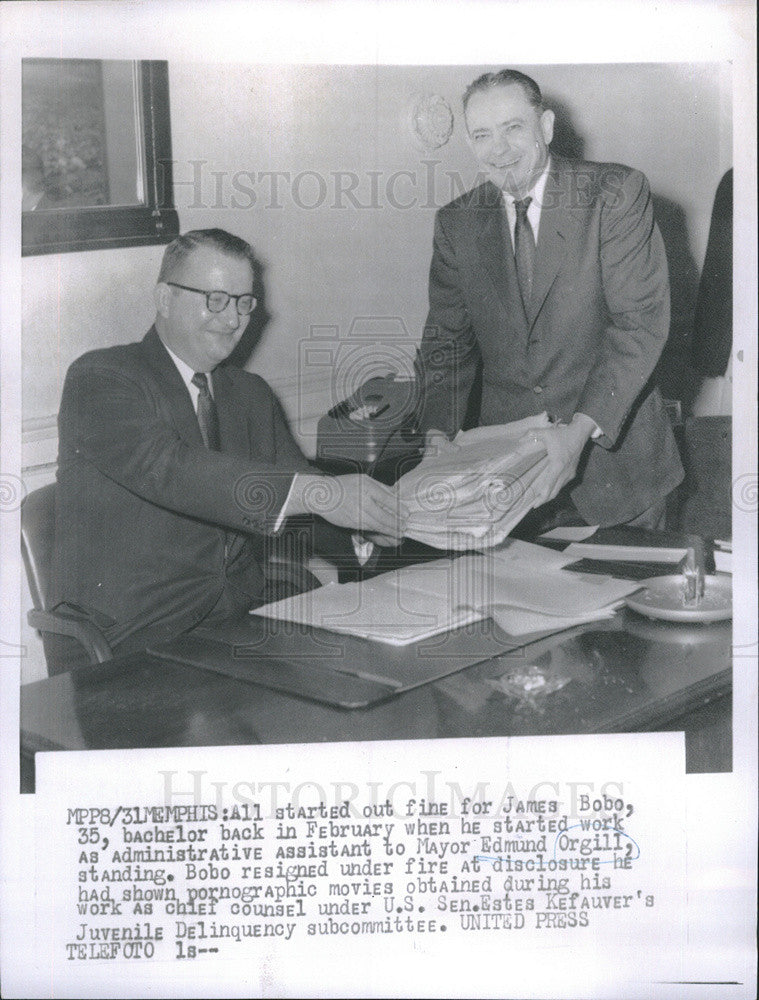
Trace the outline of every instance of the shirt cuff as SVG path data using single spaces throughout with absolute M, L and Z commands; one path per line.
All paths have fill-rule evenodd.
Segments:
M 360 533 L 354 533 L 350 535 L 353 547 L 359 566 L 364 566 L 369 560 L 374 550 L 374 543 L 365 539 Z
M 592 421 L 594 428 L 591 434 L 591 440 L 597 440 L 602 437 L 604 433 L 602 429 L 598 426 L 596 422 L 586 414 L 580 414 L 586 417 Z

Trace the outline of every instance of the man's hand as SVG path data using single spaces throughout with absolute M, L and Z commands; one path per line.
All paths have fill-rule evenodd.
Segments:
M 574 478 L 582 454 L 588 441 L 596 428 L 595 422 L 585 414 L 576 413 L 569 424 L 558 424 L 548 428 L 531 431 L 520 440 L 519 445 L 529 447 L 537 443 L 543 444 L 547 451 L 548 464 L 529 489 L 534 495 L 534 507 L 540 506 L 554 498 L 564 486 Z
M 333 477 L 316 475 L 298 474 L 295 478 L 287 510 L 288 515 L 306 513 L 315 514 L 336 525 L 369 535 L 382 545 L 398 545 L 403 536 L 408 513 L 393 489 L 362 474 L 352 474 Z

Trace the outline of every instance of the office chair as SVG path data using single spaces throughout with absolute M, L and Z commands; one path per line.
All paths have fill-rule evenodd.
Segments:
M 75 611 L 50 610 L 46 608 L 52 562 L 55 524 L 55 484 L 50 484 L 33 491 L 24 499 L 21 510 L 21 549 L 33 605 L 27 616 L 28 624 L 40 632 L 69 637 L 79 642 L 89 663 L 101 663 L 113 658 L 113 653 L 104 634 L 92 623 L 76 615 Z M 303 560 L 296 533 L 290 532 L 279 539 L 264 568 L 266 582 L 263 601 L 279 600 L 338 578 L 337 574 L 319 559 Z M 48 656 L 48 674 L 57 673 L 56 668 Z
M 46 604 L 50 580 L 54 540 L 55 516 L 55 484 L 49 484 L 32 492 L 24 499 L 21 509 L 21 549 L 33 605 L 26 618 L 31 627 L 41 632 L 73 638 L 82 646 L 90 662 L 100 663 L 111 659 L 113 655 L 108 642 L 102 632 L 89 622 L 77 617 L 74 613 L 46 610 Z M 48 661 L 48 673 L 55 672 L 52 664 Z

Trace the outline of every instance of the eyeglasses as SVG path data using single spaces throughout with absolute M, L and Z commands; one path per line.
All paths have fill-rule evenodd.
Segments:
M 251 315 L 257 304 L 257 298 L 251 294 L 233 295 L 221 290 L 208 291 L 170 281 L 168 280 L 167 285 L 185 290 L 205 295 L 207 309 L 213 313 L 220 313 L 224 311 L 231 300 L 235 301 L 237 311 L 239 315 L 244 316 Z

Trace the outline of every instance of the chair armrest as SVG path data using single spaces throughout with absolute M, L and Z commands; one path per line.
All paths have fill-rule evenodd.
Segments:
M 88 622 L 57 612 L 32 609 L 27 613 L 27 621 L 31 627 L 41 631 L 73 637 L 84 647 L 91 660 L 100 663 L 112 659 L 113 653 L 106 639 L 98 629 Z

